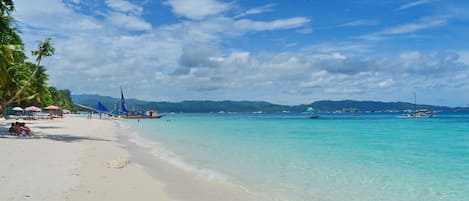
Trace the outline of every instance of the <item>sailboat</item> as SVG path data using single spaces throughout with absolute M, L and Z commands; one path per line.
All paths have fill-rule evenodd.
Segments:
M 417 109 L 416 93 L 414 91 L 414 111 L 410 113 L 406 113 L 404 116 L 404 117 L 409 118 L 429 118 L 434 116 L 433 112 L 427 109 Z
M 165 115 L 158 115 L 156 111 L 157 110 L 150 110 L 145 113 L 147 114 L 137 114 L 133 112 L 129 112 L 131 113 L 129 114 L 123 92 L 121 86 L 121 97 L 120 104 L 121 102 L 121 107 L 122 113 L 121 111 L 122 117 L 122 118 L 129 119 L 158 119 L 163 117 Z

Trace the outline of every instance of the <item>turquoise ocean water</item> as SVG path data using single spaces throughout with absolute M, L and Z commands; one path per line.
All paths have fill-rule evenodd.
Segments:
M 408 119 L 398 118 L 398 114 L 363 114 L 357 117 L 346 115 L 322 115 L 320 119 L 308 119 L 307 115 L 295 114 L 178 114 L 167 116 L 160 120 L 142 120 L 137 124 L 136 120 L 127 120 L 132 126 L 137 127 L 143 138 L 160 143 L 152 148 L 153 154 L 181 168 L 209 178 L 222 180 L 241 186 L 257 196 L 259 200 L 282 200 L 297 201 L 310 200 L 335 201 L 469 201 L 469 115 L 441 114 L 436 118 L 420 119 Z

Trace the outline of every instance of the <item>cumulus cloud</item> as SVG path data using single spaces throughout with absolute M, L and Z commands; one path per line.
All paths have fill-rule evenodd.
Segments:
M 133 31 L 141 31 L 150 30 L 152 27 L 150 23 L 146 22 L 140 18 L 136 17 L 137 16 L 128 15 L 120 13 L 114 12 L 116 13 L 112 13 L 108 14 L 107 18 L 111 24 L 120 28 L 121 28 Z
M 183 52 L 180 58 L 180 62 L 179 62 L 182 67 L 205 67 L 212 66 L 212 62 L 217 60 L 213 58 L 218 58 L 220 55 L 216 49 L 215 48 L 202 45 L 190 45 L 192 46 L 187 46 L 183 48 Z
M 144 20 L 141 16 L 143 9 L 142 7 L 124 0 L 106 0 L 106 4 L 113 10 L 105 14 L 108 21 L 113 25 L 119 28 L 125 29 L 131 31 L 146 31 L 151 29 L 152 25 Z
M 245 89 L 246 91 L 259 89 L 275 91 L 285 88 L 286 93 L 295 97 L 310 96 L 314 93 L 319 94 L 328 94 L 327 97 L 346 98 L 381 95 L 380 98 L 393 95 L 400 96 L 400 94 L 408 92 L 410 94 L 415 87 L 437 90 L 445 87 L 467 89 L 469 81 L 462 79 L 468 72 L 468 66 L 459 61 L 454 53 L 446 52 L 427 54 L 419 52 L 407 52 L 395 57 L 369 59 L 344 55 L 337 53 L 326 54 L 317 52 L 266 54 L 253 55 L 247 52 L 232 52 L 216 62 L 201 66 L 192 67 L 189 72 L 183 76 L 175 76 L 172 81 L 189 90 L 209 91 Z M 200 87 L 195 87 L 191 83 Z
M 265 100 L 287 104 L 306 103 L 319 99 L 365 98 L 370 97 L 386 100 L 401 96 L 407 89 L 412 90 L 416 87 L 435 89 L 446 88 L 462 91 L 469 89 L 469 74 L 467 53 L 447 51 L 437 52 L 407 51 L 394 56 L 372 57 L 369 53 L 370 47 L 363 43 L 319 43 L 303 49 L 280 52 L 266 50 L 257 52 L 246 49 L 226 48 L 226 41 L 235 39 L 248 33 L 291 29 L 295 31 L 309 28 L 309 18 L 295 17 L 270 20 L 255 20 L 244 18 L 250 13 L 270 12 L 271 7 L 267 6 L 255 9 L 239 17 L 230 17 L 222 14 L 229 9 L 230 4 L 220 3 L 221 7 L 215 11 L 186 11 L 180 7 L 176 13 L 175 9 L 182 1 L 166 1 L 177 15 L 188 19 L 156 26 L 143 20 L 145 11 L 138 6 L 125 7 L 127 1 L 109 1 L 99 17 L 84 14 L 67 7 L 60 1 L 48 0 L 34 1 L 24 1 L 18 0 L 15 17 L 23 23 L 23 33 L 28 48 L 35 48 L 37 39 L 52 35 L 56 54 L 43 60 L 49 71 L 51 84 L 63 88 L 69 88 L 75 93 L 95 93 L 114 96 L 119 93 L 117 86 L 122 85 L 128 96 L 153 100 L 163 100 L 176 101 L 187 99 L 212 99 L 216 100 L 233 99 Z M 424 29 L 426 27 L 409 25 L 381 31 L 378 36 L 403 33 Z M 56 10 L 38 9 L 39 5 L 47 5 Z M 350 25 L 360 25 L 359 21 Z M 211 3 L 219 1 L 206 1 Z
M 21 23 L 26 23 L 29 25 L 42 28 L 51 27 L 51 23 L 57 26 L 62 26 L 58 28 L 64 27 L 66 21 L 78 16 L 74 12 L 69 9 L 59 0 L 38 0 L 33 3 L 26 1 L 15 1 L 16 12 L 14 14 L 16 19 Z M 49 9 L 44 9 L 37 5 L 47 5 Z M 80 20 L 84 18 L 79 17 L 75 19 Z M 60 18 L 56 16 L 64 16 Z

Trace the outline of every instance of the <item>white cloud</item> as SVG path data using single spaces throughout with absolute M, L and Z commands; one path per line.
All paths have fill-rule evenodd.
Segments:
M 423 17 L 416 21 L 411 23 L 403 24 L 388 28 L 384 29 L 380 31 L 365 35 L 358 37 L 367 40 L 379 40 L 384 38 L 387 36 L 403 34 L 411 33 L 423 30 L 441 26 L 446 24 L 448 19 L 445 17 L 437 16 L 434 16 L 430 17 Z
M 250 15 L 254 15 L 263 13 L 268 12 L 272 12 L 275 5 L 275 4 L 270 3 L 272 4 L 267 4 L 262 6 L 249 9 L 235 16 L 234 18 L 238 18 Z
M 332 54 L 332 58 L 335 59 L 345 59 L 348 58 L 344 55 L 340 53 L 336 52 Z
M 149 30 L 152 28 L 151 24 L 147 22 L 142 19 L 135 16 L 123 14 L 121 13 L 111 13 L 109 14 L 108 14 L 107 18 L 111 24 L 118 27 L 133 31 L 142 31 Z
M 411 2 L 401 5 L 398 10 L 403 10 L 411 8 L 417 6 L 429 3 L 434 1 L 436 0 L 419 0 Z
M 206 17 L 218 14 L 228 9 L 230 4 L 222 3 L 215 0 L 168 0 L 164 3 L 172 7 L 172 12 L 177 15 L 191 19 L 202 19 Z
M 81 30 L 95 30 L 103 28 L 103 26 L 99 23 L 91 19 L 83 18 L 85 19 L 77 20 L 77 22 L 75 24 L 68 26 L 68 28 L 73 29 L 73 27 L 80 27 Z
M 369 45 L 362 43 L 356 44 L 358 43 L 342 42 L 321 42 L 323 43 L 314 44 L 307 47 L 302 50 L 305 51 L 327 53 L 338 52 L 355 53 L 355 54 L 359 53 L 363 54 L 368 53 L 371 51 L 371 47 Z
M 435 89 L 439 87 L 461 88 L 468 85 L 469 81 L 462 79 L 449 84 L 449 80 L 468 72 L 468 66 L 458 62 L 457 57 L 454 53 L 446 52 L 431 54 L 424 54 L 416 51 L 403 53 L 396 58 L 369 59 L 353 57 L 348 57 L 340 52 L 336 52 L 328 54 L 311 52 L 300 52 L 270 53 L 253 55 L 248 52 L 239 52 L 235 51 L 223 57 L 217 57 L 216 62 L 206 63 L 202 65 L 194 65 L 188 69 L 186 74 L 176 76 L 172 80 L 174 84 L 192 90 L 216 93 L 216 91 L 243 89 L 247 91 L 263 88 L 267 88 L 272 91 L 284 88 L 290 93 L 292 88 L 296 90 L 297 96 L 304 93 L 309 94 L 312 89 L 319 94 L 326 94 L 330 97 L 346 98 L 350 95 L 360 97 L 379 94 L 398 95 L 407 90 L 411 91 L 414 87 L 431 88 Z M 210 60 L 212 54 L 202 55 L 197 56 L 201 60 Z M 185 51 L 200 51 L 187 48 Z
M 363 26 L 374 26 L 379 24 L 379 20 L 369 19 L 367 20 L 358 20 L 352 21 L 338 25 L 338 27 L 346 27 Z
M 152 25 L 148 22 L 144 20 L 141 16 L 143 9 L 142 7 L 129 2 L 124 0 L 106 0 L 106 4 L 112 9 L 112 11 L 108 11 L 105 15 L 108 21 L 113 25 L 119 28 L 125 29 L 131 31 L 147 31 L 151 29 Z
M 398 26 L 384 30 L 380 33 L 385 35 L 398 34 L 409 33 L 417 31 L 424 29 L 427 29 L 446 24 L 446 19 L 442 18 L 423 18 L 417 22 L 413 23 L 406 24 Z
M 235 22 L 234 25 L 237 29 L 245 30 L 258 31 L 274 30 L 279 29 L 288 29 L 302 27 L 307 24 L 310 20 L 306 18 L 300 17 L 297 17 L 293 18 L 283 19 L 265 22 L 261 21 L 254 21 L 246 19 L 242 19 Z
M 136 14 L 134 15 L 139 15 L 143 12 L 143 8 L 140 6 L 136 5 L 124 0 L 106 0 L 106 4 L 114 10 L 117 11 L 127 13 Z
M 297 33 L 304 34 L 309 34 L 313 33 L 313 29 L 309 27 L 304 27 L 306 28 L 299 29 L 298 28 Z
M 416 51 L 413 51 L 409 52 L 405 52 L 400 54 L 400 59 L 404 61 L 408 61 L 410 62 L 415 61 L 421 59 L 422 55 L 420 52 Z
M 466 64 L 467 65 L 469 65 L 469 51 L 462 51 L 458 52 L 458 53 L 460 57 L 460 61 Z
M 14 14 L 15 18 L 21 22 L 26 22 L 35 26 L 45 27 L 50 26 L 50 23 L 61 21 L 63 20 L 55 17 L 58 15 L 69 16 L 75 14 L 67 8 L 58 0 L 39 0 L 34 2 L 36 3 L 32 3 L 29 1 L 15 1 L 16 12 Z M 43 5 L 48 5 L 48 9 L 44 9 L 39 6 L 37 6 L 42 4 Z
M 392 78 L 388 78 L 388 79 L 382 81 L 378 83 L 378 87 L 382 88 L 386 88 L 391 87 L 393 83 L 393 79 Z

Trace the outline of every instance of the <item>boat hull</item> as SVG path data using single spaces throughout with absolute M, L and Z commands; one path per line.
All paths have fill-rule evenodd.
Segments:
M 124 116 L 121 118 L 128 119 L 159 119 L 163 117 L 165 115 L 157 115 L 155 116 Z

